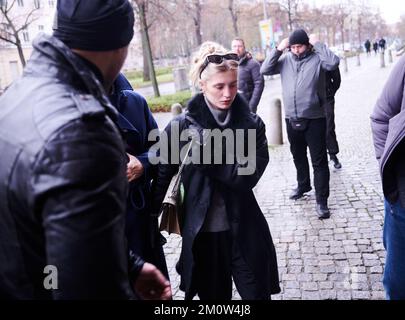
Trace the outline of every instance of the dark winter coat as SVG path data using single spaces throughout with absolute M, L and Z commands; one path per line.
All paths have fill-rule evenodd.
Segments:
M 376 104 L 373 112 L 371 116 L 371 123 L 375 150 L 377 159 L 379 159 L 381 175 L 382 179 L 384 196 L 392 202 L 391 196 L 396 188 L 396 179 L 395 172 L 391 171 L 390 161 L 397 147 L 405 137 L 405 71 L 405 57 L 402 57 L 395 66 Z
M 378 44 L 382 51 L 383 49 L 384 51 L 386 44 L 386 40 L 382 38 L 382 39 L 379 40 Z
M 126 145 L 126 152 L 136 157 L 142 163 L 144 170 L 143 175 L 137 179 L 129 183 L 129 189 L 127 201 L 126 228 L 126 232 L 129 246 L 132 251 L 140 256 L 146 261 L 154 264 L 167 276 L 168 274 L 163 251 L 159 242 L 152 243 L 152 240 L 159 240 L 159 238 L 153 237 L 152 233 L 158 233 L 157 227 L 157 223 L 152 223 L 150 214 L 151 206 L 151 186 L 152 180 L 156 178 L 157 168 L 149 162 L 149 150 L 153 143 L 148 141 L 148 136 L 151 131 L 158 128 L 145 99 L 134 91 L 130 84 L 124 75 L 120 74 L 114 83 L 113 93 L 110 97 L 111 102 L 117 109 L 119 113 L 117 122 L 122 132 Z
M 117 119 L 116 111 L 110 103 L 99 81 L 86 63 L 56 38 L 42 34 L 33 44 L 33 52 L 22 77 L 14 83 L 0 99 L 0 297 L 16 299 L 116 299 L 133 297 L 128 279 L 128 260 L 124 229 L 124 217 L 127 186 L 125 173 L 126 165 L 124 147 L 118 128 L 113 122 Z M 57 268 L 57 290 L 45 290 L 44 279 L 50 271 L 45 268 L 48 264 Z
M 371 47 L 371 43 L 368 39 L 364 44 L 366 51 L 369 52 Z
M 337 70 L 329 71 L 325 72 L 325 79 L 326 93 L 326 97 L 327 101 L 335 100 L 334 99 L 335 95 L 341 84 L 341 76 L 339 68 L 335 69 Z
M 184 219 L 182 227 L 182 249 L 181 253 L 182 269 L 181 280 L 186 292 L 186 299 L 190 294 L 190 289 L 194 263 L 192 249 L 194 241 L 202 226 L 211 202 L 214 186 L 220 190 L 225 201 L 229 221 L 232 227 L 232 238 L 239 244 L 241 252 L 247 264 L 251 269 L 261 287 L 262 291 L 268 295 L 280 292 L 276 255 L 268 225 L 255 198 L 252 190 L 261 177 L 269 161 L 268 146 L 265 134 L 265 125 L 258 116 L 251 113 L 244 99 L 242 99 L 238 94 L 231 107 L 232 111 L 231 122 L 227 127 L 233 131 L 240 129 L 255 129 L 256 134 L 256 169 L 252 175 L 238 175 L 237 169 L 241 167 L 238 163 L 222 165 L 187 165 L 182 175 L 185 190 Z M 211 129 L 219 128 L 205 102 L 203 95 L 199 94 L 189 102 L 187 114 L 174 119 L 171 123 L 179 123 L 180 130 L 191 127 L 194 121 L 203 128 Z M 159 204 L 161 203 L 171 178 L 178 171 L 178 165 L 174 164 L 159 165 L 155 202 Z M 170 123 L 165 130 L 169 137 L 168 141 L 171 142 L 171 128 Z
M 264 77 L 260 73 L 260 63 L 253 59 L 250 53 L 246 53 L 244 57 L 240 61 L 239 67 L 238 82 L 238 92 L 248 101 L 250 110 L 255 113 L 257 112 L 257 107 L 260 101 L 264 87 Z

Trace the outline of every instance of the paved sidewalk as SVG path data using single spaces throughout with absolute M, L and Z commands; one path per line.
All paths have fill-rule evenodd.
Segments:
M 277 250 L 282 293 L 271 297 L 275 299 L 337 299 L 341 300 L 356 299 L 384 299 L 385 295 L 381 281 L 385 255 L 382 242 L 383 202 L 377 163 L 374 157 L 369 116 L 393 65 L 389 65 L 384 69 L 380 69 L 378 58 L 371 57 L 367 59 L 363 55 L 361 67 L 355 66 L 355 60 L 349 60 L 349 73 L 345 75 L 342 69 L 342 86 L 336 97 L 336 120 L 337 134 L 341 150 L 339 157 L 344 168 L 337 170 L 331 165 L 330 197 L 329 202 L 332 215 L 329 220 L 320 221 L 315 212 L 315 198 L 312 190 L 306 198 L 296 201 L 289 200 L 288 195 L 295 186 L 295 170 L 287 141 L 284 134 L 285 145 L 278 147 L 270 147 L 270 162 L 261 180 L 255 189 L 255 194 L 268 222 Z M 174 268 L 181 249 L 181 238 L 175 235 L 170 235 L 165 250 L 175 299 L 183 299 L 185 294 L 178 289 L 179 277 Z M 268 126 L 268 106 L 272 98 L 281 97 L 280 79 L 266 80 L 266 87 L 259 109 L 259 114 Z M 156 116 L 160 128 L 169 120 L 170 115 L 161 114 Z M 241 299 L 235 290 L 233 299 Z

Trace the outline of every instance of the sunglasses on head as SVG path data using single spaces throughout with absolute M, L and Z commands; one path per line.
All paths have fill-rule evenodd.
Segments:
M 201 75 L 202 73 L 208 65 L 209 63 L 220 64 L 225 60 L 230 60 L 239 61 L 239 58 L 237 54 L 233 53 L 230 53 L 222 55 L 216 54 L 208 55 L 205 60 L 202 66 L 200 73 L 200 78 L 201 80 Z

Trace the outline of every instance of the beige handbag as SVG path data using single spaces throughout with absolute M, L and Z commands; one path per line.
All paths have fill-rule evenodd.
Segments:
M 173 176 L 170 183 L 164 198 L 160 211 L 161 219 L 159 229 L 161 231 L 167 231 L 169 234 L 174 233 L 181 235 L 180 220 L 181 220 L 180 211 L 180 207 L 182 204 L 182 193 L 181 174 L 185 165 L 185 162 L 191 149 L 192 143 L 194 141 L 191 141 L 188 148 L 187 152 L 180 166 L 177 174 Z

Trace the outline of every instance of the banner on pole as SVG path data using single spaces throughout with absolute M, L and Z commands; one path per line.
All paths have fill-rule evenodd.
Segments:
M 263 50 L 266 50 L 268 47 L 273 48 L 275 47 L 275 42 L 273 28 L 272 20 L 270 19 L 266 19 L 268 20 L 263 20 L 259 22 L 259 25 L 261 37 L 261 45 Z

